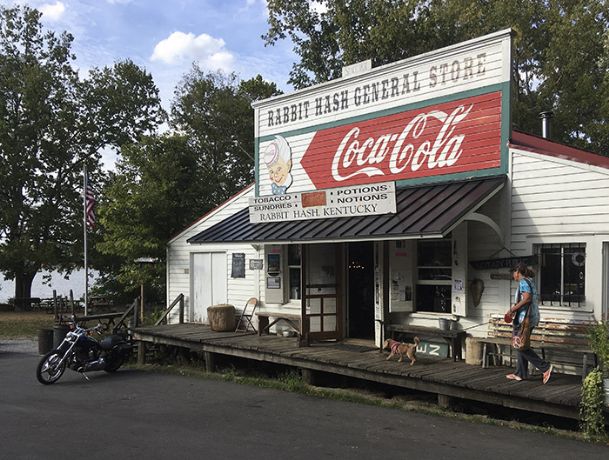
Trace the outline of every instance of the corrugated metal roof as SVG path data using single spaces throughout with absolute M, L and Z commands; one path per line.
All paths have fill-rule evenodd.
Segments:
M 246 208 L 189 239 L 187 243 L 240 242 L 250 243 L 293 242 L 351 240 L 374 240 L 400 238 L 440 237 L 445 235 L 469 213 L 474 211 L 504 186 L 505 176 L 491 178 L 403 188 L 396 191 L 397 212 L 392 214 L 264 223 L 253 224 L 249 222 L 249 212 Z

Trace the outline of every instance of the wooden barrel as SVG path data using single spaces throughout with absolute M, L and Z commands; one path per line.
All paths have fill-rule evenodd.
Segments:
M 225 304 L 218 304 L 207 308 L 207 315 L 211 330 L 220 332 L 233 331 L 235 330 L 235 309 L 233 305 Z
M 465 358 L 466 364 L 475 365 L 481 365 L 482 361 L 482 344 L 472 337 L 467 337 L 465 341 Z

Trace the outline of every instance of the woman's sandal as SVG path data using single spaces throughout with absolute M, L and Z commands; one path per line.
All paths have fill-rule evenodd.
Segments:
M 509 374 L 505 376 L 507 377 L 506 378 L 510 380 L 521 381 L 522 381 L 522 378 L 519 376 L 515 374 Z

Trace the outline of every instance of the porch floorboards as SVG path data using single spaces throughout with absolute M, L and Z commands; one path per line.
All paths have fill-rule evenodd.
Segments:
M 241 332 L 214 332 L 206 325 L 190 323 L 178 325 L 167 325 L 136 328 L 133 332 L 135 341 L 181 346 L 196 351 L 214 353 L 286 365 L 316 371 L 338 374 L 391 385 L 433 393 L 443 396 L 466 399 L 535 412 L 578 419 L 581 390 L 581 377 L 555 373 L 547 385 L 542 385 L 540 374 L 530 380 L 519 382 L 507 381 L 505 376 L 510 370 L 506 367 L 493 367 L 485 369 L 449 359 L 434 359 L 419 355 L 415 366 L 410 366 L 407 361 L 400 363 L 395 360 L 386 361 L 387 354 L 372 350 L 368 347 L 345 346 L 340 343 L 315 343 L 308 347 L 298 347 L 298 339 Z

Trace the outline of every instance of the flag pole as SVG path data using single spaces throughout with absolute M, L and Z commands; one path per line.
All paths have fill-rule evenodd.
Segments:
M 88 273 L 87 242 L 87 189 L 88 183 L 86 163 L 83 166 L 83 212 L 84 252 L 84 269 L 85 273 L 84 290 L 84 315 L 87 316 L 88 314 Z

